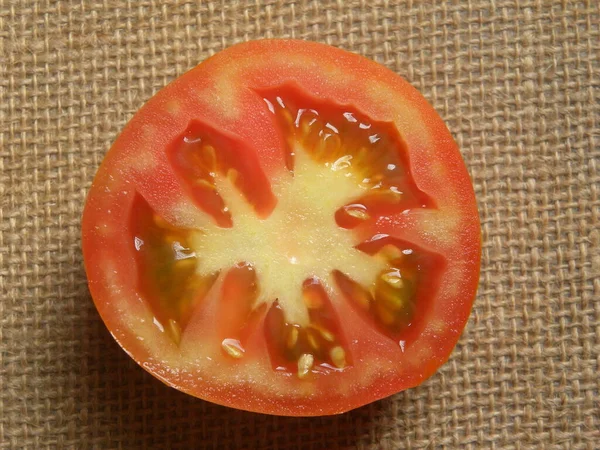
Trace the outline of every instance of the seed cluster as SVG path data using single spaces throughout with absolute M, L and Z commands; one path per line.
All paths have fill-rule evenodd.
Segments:
M 196 272 L 197 256 L 191 248 L 189 243 L 191 231 L 172 226 L 152 210 L 150 206 L 139 194 L 134 201 L 131 224 L 134 236 L 133 241 L 139 273 L 139 283 L 142 294 L 147 300 L 155 316 L 155 324 L 172 338 L 175 343 L 179 344 L 182 334 L 192 314 L 216 280 L 218 273 L 201 276 Z
M 331 369 L 344 369 L 349 363 L 341 336 L 341 328 L 337 317 L 326 293 L 319 281 L 313 279 L 306 281 L 303 287 L 303 301 L 309 312 L 309 322 L 306 326 L 288 322 L 283 310 L 277 302 L 273 303 L 267 314 L 265 321 L 265 333 L 274 365 L 283 368 L 289 368 L 297 361 L 298 376 L 306 377 L 313 366 L 319 365 L 320 370 Z

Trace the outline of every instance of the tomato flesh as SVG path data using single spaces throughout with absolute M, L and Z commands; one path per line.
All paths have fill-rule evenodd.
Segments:
M 398 341 L 413 324 L 413 317 L 427 301 L 416 301 L 417 267 L 403 261 L 417 257 L 427 260 L 428 256 L 412 249 L 398 250 L 393 259 L 376 262 L 373 242 L 355 246 L 347 240 L 345 254 L 359 250 L 374 257 L 372 261 L 364 257 L 351 262 L 381 267 L 380 273 L 371 272 L 368 286 L 356 281 L 331 261 L 319 270 L 310 265 L 318 265 L 317 253 L 339 250 L 323 244 L 326 231 L 302 219 L 306 215 L 318 222 L 330 221 L 342 229 L 350 229 L 370 219 L 432 204 L 427 195 L 419 191 L 406 168 L 407 157 L 399 136 L 390 125 L 372 121 L 352 108 L 313 99 L 283 86 L 263 98 L 270 112 L 275 115 L 287 145 L 284 150 L 286 163 L 278 195 L 274 195 L 266 178 L 256 178 L 257 161 L 235 153 L 235 142 L 193 123 L 169 150 L 169 158 L 200 208 L 211 216 L 219 230 L 202 229 L 195 240 L 187 229 L 178 231 L 164 224 L 163 242 L 149 241 L 156 251 L 151 256 L 158 266 L 140 270 L 140 285 L 156 279 L 147 294 L 151 298 L 153 289 L 170 302 L 167 308 L 155 303 L 156 317 L 169 316 L 164 324 L 178 340 L 190 315 L 215 281 L 217 274 L 235 265 L 228 274 L 220 295 L 220 320 L 236 325 L 222 341 L 224 353 L 238 359 L 245 353 L 244 339 L 240 337 L 246 318 L 267 306 L 264 328 L 272 365 L 276 370 L 296 371 L 303 379 L 313 370 L 344 370 L 352 356 L 343 343 L 344 337 L 323 283 L 328 284 L 332 275 L 342 293 L 366 312 L 375 326 Z M 342 198 L 318 192 L 318 197 L 307 194 L 304 179 L 318 169 L 321 176 L 308 179 L 318 187 L 328 177 L 333 190 L 347 177 L 355 187 L 347 197 L 352 203 L 345 204 Z M 229 248 L 245 246 L 250 250 L 233 252 L 239 260 L 220 259 L 208 269 L 203 268 L 203 253 L 222 254 L 220 247 Z M 278 279 L 293 266 L 307 266 L 281 288 L 264 274 L 272 272 Z M 286 233 L 293 225 L 308 226 L 309 239 L 296 239 Z M 323 214 L 313 215 L 311 211 L 319 208 L 324 199 L 329 200 Z M 236 237 L 236 226 L 251 230 Z M 297 290 L 285 304 L 286 290 Z M 207 239 L 217 244 L 206 249 L 203 244 Z M 266 247 L 273 247 L 283 258 L 273 255 Z M 254 256 L 267 254 L 264 261 L 252 260 Z M 236 190 L 240 192 L 242 200 L 231 198 Z M 144 238 L 136 235 L 133 242 L 145 242 Z M 176 262 L 163 252 L 172 252 Z M 178 313 L 165 314 L 174 307 Z M 138 223 L 145 227 L 142 214 Z M 241 216 L 233 218 L 232 209 Z M 295 314 L 289 312 L 292 301 Z M 132 219 L 138 222 L 138 211 Z M 178 235 L 187 234 L 186 240 Z
M 415 119 L 417 125 L 432 134 L 441 134 L 433 143 L 449 160 L 433 159 L 430 168 L 414 165 L 423 152 L 419 139 L 379 115 L 357 94 L 356 103 L 331 91 L 331 98 L 310 90 L 302 67 L 284 69 L 290 80 L 269 80 L 269 67 L 258 66 L 241 75 L 232 91 L 254 96 L 242 106 L 247 116 L 233 126 L 224 119 L 232 112 L 216 102 L 223 112 L 212 116 L 192 110 L 180 111 L 196 78 L 186 77 L 139 112 L 128 129 L 164 129 L 167 140 L 149 132 L 160 144 L 134 155 L 134 139 L 124 132 L 111 151 L 92 188 L 84 216 L 84 255 L 94 301 L 114 336 L 141 365 L 167 383 L 199 397 L 240 408 L 276 414 L 311 415 L 341 412 L 413 385 L 430 375 L 447 357 L 466 320 L 475 289 L 479 257 L 478 221 L 472 191 L 454 142 L 432 122 Z M 236 58 L 224 56 L 216 68 L 208 61 L 195 70 L 218 83 L 218 74 L 228 71 Z M 262 147 L 246 136 L 257 116 L 270 125 Z M 395 85 L 394 78 L 381 83 L 401 100 L 435 114 Z M 284 44 L 272 43 L 283 57 L 296 51 L 302 53 L 315 44 L 292 41 Z M 351 58 L 349 63 L 378 73 L 377 81 L 391 76 L 377 65 Z M 338 50 L 317 46 L 322 62 L 339 63 Z M 268 43 L 253 43 L 240 46 L 247 57 Z M 172 126 L 156 117 L 165 113 L 180 115 Z M 108 218 L 101 213 L 110 209 L 125 212 Z

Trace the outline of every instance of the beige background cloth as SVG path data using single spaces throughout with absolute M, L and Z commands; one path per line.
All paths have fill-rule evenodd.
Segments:
M 537 0 L 364 1 L 260 0 L 212 2 L 141 0 L 0 0 L 0 282 L 1 288 L 0 449 L 39 448 L 376 449 L 592 449 L 600 447 L 600 127 L 600 8 L 597 1 L 547 1 Z M 459 145 L 472 176 L 479 203 L 483 234 L 483 256 L 480 289 L 470 321 L 449 362 L 423 385 L 341 416 L 309 419 L 271 417 L 232 410 L 194 399 L 162 385 L 139 367 L 114 343 L 91 303 L 81 260 L 80 219 L 85 196 L 101 159 L 125 123 L 158 89 L 212 54 L 238 41 L 264 37 L 293 37 L 326 42 L 376 59 L 407 79 L 425 95 L 444 118 Z

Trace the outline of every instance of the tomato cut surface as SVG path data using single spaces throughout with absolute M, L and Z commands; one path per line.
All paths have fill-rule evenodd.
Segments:
M 418 92 L 394 73 L 365 58 L 322 44 L 289 40 L 242 43 L 215 55 L 161 90 L 133 117 L 104 159 L 87 198 L 82 227 L 84 259 L 93 301 L 113 336 L 134 360 L 166 384 L 203 399 L 241 409 L 272 414 L 309 416 L 341 413 L 421 383 L 447 360 L 468 318 L 478 282 L 480 250 L 480 231 L 473 189 L 459 151 L 441 119 Z

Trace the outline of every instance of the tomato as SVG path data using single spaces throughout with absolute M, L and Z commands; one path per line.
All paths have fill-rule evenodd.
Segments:
M 236 45 L 212 57 L 164 88 L 136 113 L 107 154 L 89 192 L 82 223 L 83 251 L 89 285 L 96 307 L 114 338 L 137 363 L 163 382 L 189 394 L 230 407 L 271 414 L 306 416 L 340 413 L 422 383 L 447 360 L 468 318 L 477 287 L 481 245 L 479 222 L 472 185 L 456 145 L 440 117 L 415 89 L 389 70 L 365 58 L 321 44 L 290 40 L 263 40 Z

